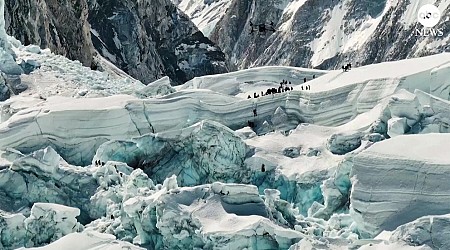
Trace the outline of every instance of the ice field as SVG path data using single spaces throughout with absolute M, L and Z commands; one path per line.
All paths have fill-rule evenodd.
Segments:
M 100 72 L 33 46 L 24 46 L 12 38 L 7 38 L 18 62 L 24 61 L 29 72 L 21 80 L 29 86 L 27 90 L 0 103 L 0 249 L 11 249 L 231 249 L 449 249 L 450 219 L 449 199 L 450 157 L 447 151 L 450 146 L 450 54 L 446 53 L 425 57 L 353 68 L 349 71 L 324 71 L 291 67 L 261 67 L 225 74 L 195 78 L 181 86 L 171 87 L 169 78 L 163 78 L 146 86 L 104 61 Z M 255 93 L 278 87 L 282 80 L 290 81 L 293 90 L 252 98 Z M 1 63 L 12 63 L 9 56 Z

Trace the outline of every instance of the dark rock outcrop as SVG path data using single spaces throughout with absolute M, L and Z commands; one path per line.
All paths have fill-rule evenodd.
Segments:
M 352 62 L 357 66 L 435 54 L 450 50 L 450 46 L 446 42 L 450 35 L 449 21 L 450 7 L 441 1 L 433 1 L 435 5 L 439 5 L 442 11 L 442 18 L 440 23 L 433 28 L 439 29 L 443 32 L 442 36 L 416 36 L 415 30 L 423 27 L 416 21 L 416 13 L 417 9 L 411 1 L 402 1 L 394 2 L 383 0 L 364 1 L 354 0 L 340 0 L 326 1 L 306 0 L 303 5 L 293 0 L 283 1 L 232 0 L 226 13 L 216 13 L 222 16 L 209 37 L 214 42 L 222 49 L 229 59 L 229 67 L 234 70 L 256 66 L 273 65 L 284 65 L 306 67 L 312 67 L 322 69 L 335 69 L 348 62 Z M 275 32 L 260 33 L 257 31 L 250 34 L 250 20 L 255 24 L 274 22 Z M 196 17 L 202 15 L 194 12 Z M 203 10 L 209 11 L 208 7 Z
M 88 67 L 92 66 L 95 51 L 91 41 L 89 25 L 87 21 L 88 9 L 86 0 L 5 0 L 5 18 L 7 29 L 7 33 L 18 39 L 25 45 L 34 44 L 38 45 L 42 48 L 50 48 L 52 52 L 65 56 L 73 60 L 78 60 Z
M 191 21 L 168 0 L 151 0 L 143 1 L 129 0 L 125 1 L 107 0 L 101 1 L 89 0 L 89 6 L 90 10 L 89 21 L 92 27 L 93 41 L 95 46 L 99 53 L 131 75 L 145 83 L 149 83 L 165 75 L 169 76 L 176 84 L 180 84 L 197 76 L 226 72 L 225 55 L 207 38 L 199 31 Z
M 227 72 L 224 53 L 199 31 L 191 21 L 168 0 L 126 0 L 122 1 L 112 0 L 97 1 L 93 0 L 5 0 L 7 32 L 21 41 L 25 45 L 36 44 L 43 48 L 49 48 L 55 53 L 63 55 L 73 60 L 79 60 L 83 65 L 97 69 L 95 59 L 96 51 L 127 73 L 145 83 L 149 83 L 164 76 L 169 76 L 176 84 L 180 84 L 197 76 Z

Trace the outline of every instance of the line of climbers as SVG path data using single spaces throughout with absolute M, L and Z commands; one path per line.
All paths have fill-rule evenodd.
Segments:
M 267 89 L 265 93 L 263 92 L 265 91 L 261 91 L 261 95 L 260 95 L 255 92 L 253 96 L 253 98 L 257 98 L 268 95 L 272 94 L 281 93 L 294 90 L 292 86 L 288 86 L 289 83 L 289 85 L 293 84 L 289 81 L 283 79 L 281 83 L 280 81 L 280 86 L 277 88 L 271 88 Z M 248 95 L 248 99 L 252 99 L 251 95 Z
M 95 163 L 95 165 L 96 167 L 101 166 L 105 166 L 105 162 L 101 162 L 100 160 L 96 160 Z
M 265 93 L 261 90 L 261 96 L 266 96 L 267 95 L 286 92 L 288 91 L 292 91 L 293 87 L 287 85 L 291 85 L 293 84 L 289 81 L 283 79 L 278 88 L 271 88 L 267 89 Z M 255 125 L 254 121 L 252 121 L 248 120 L 248 125 L 251 129 L 255 127 Z M 253 117 L 257 117 L 258 116 L 256 107 L 255 109 L 254 107 L 252 111 L 253 113 Z M 259 98 L 260 96 L 260 95 L 255 92 L 253 96 L 253 98 Z M 306 90 L 310 90 L 310 86 L 306 86 Z M 304 82 L 306 82 L 308 78 L 304 77 Z M 252 99 L 251 95 L 248 95 L 248 99 Z M 317 76 L 313 75 L 313 79 L 317 78 L 315 77 Z M 303 91 L 303 87 L 302 85 L 302 89 Z M 264 170 L 264 166 L 263 164 L 263 168 Z
M 304 80 L 304 84 L 305 83 L 308 81 L 306 77 L 302 80 Z M 313 75 L 313 79 L 317 78 L 315 77 L 317 76 Z

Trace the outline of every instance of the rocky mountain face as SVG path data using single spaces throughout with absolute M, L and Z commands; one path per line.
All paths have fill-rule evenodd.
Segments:
M 97 52 L 127 73 L 145 83 L 149 83 L 163 76 L 169 76 L 175 84 L 180 84 L 197 76 L 227 72 L 224 53 L 201 33 L 185 14 L 181 12 L 168 0 L 127 0 L 123 1 L 111 0 L 100 1 L 92 0 L 20 0 L 6 0 L 6 25 L 8 34 L 14 36 L 26 45 L 31 44 L 36 44 L 74 60 L 78 60 L 86 66 L 97 68 L 95 57 Z
M 226 72 L 225 55 L 207 38 L 201 33 L 185 14 L 180 11 L 168 0 L 151 0 L 145 1 L 129 0 L 125 1 L 107 0 L 101 1 L 89 0 L 89 22 L 92 28 L 94 47 L 104 56 L 131 75 L 147 83 L 151 82 L 165 75 L 169 77 L 179 84 L 191 79 L 196 76 Z
M 55 53 L 60 54 L 74 60 L 78 60 L 88 67 L 92 65 L 95 51 L 91 40 L 90 29 L 87 21 L 88 11 L 86 0 L 5 0 L 5 15 L 7 30 L 8 34 L 20 40 L 24 45 L 35 44 L 43 48 L 49 48 Z
M 194 0 L 173 0 L 180 8 L 191 16 L 196 24 L 206 31 L 213 29 L 209 36 L 226 54 L 233 70 L 262 65 L 284 65 L 330 69 L 336 68 L 347 62 L 351 62 L 357 65 L 364 65 L 368 64 L 434 54 L 450 50 L 448 46 L 450 37 L 449 19 L 450 15 L 450 1 L 442 1 L 438 0 L 425 2 L 437 5 L 443 14 L 440 23 L 433 28 L 442 30 L 442 36 L 416 36 L 415 30 L 423 28 L 417 21 L 417 14 L 423 3 L 419 1 L 385 0 L 362 1 L 358 0 L 336 0 L 328 1 L 306 0 L 270 0 L 262 2 L 255 0 L 233 0 L 227 3 L 227 10 L 213 13 L 209 6 L 218 4 L 224 1 L 201 1 L 193 8 Z M 250 33 L 250 21 L 257 24 L 274 22 L 276 32 Z M 212 17 L 221 19 L 214 22 L 212 28 L 206 24 Z

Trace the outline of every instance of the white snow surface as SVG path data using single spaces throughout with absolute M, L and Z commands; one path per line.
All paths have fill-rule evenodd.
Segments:
M 79 61 L 72 61 L 62 56 L 53 54 L 49 49 L 40 50 L 39 47 L 33 45 L 25 46 L 21 45 L 18 41 L 10 37 L 9 40 L 15 40 L 13 49 L 17 57 L 17 61 L 33 60 L 40 64 L 40 68 L 34 71 L 30 74 L 21 76 L 22 82 L 30 87 L 19 96 L 40 97 L 46 98 L 50 96 L 64 96 L 77 98 L 86 97 L 95 97 L 108 96 L 118 94 L 132 94 L 136 91 L 146 87 L 141 82 L 132 78 L 99 55 L 96 59 L 104 70 L 103 72 L 91 70 L 90 68 L 83 66 Z
M 228 0 L 171 0 L 181 10 L 190 17 L 192 21 L 199 29 L 204 35 L 208 37 L 216 25 L 228 8 L 232 2 Z
M 19 248 L 19 250 L 31 249 L 34 250 L 95 250 L 121 250 L 125 249 L 130 250 L 143 250 L 146 248 L 142 248 L 129 243 L 117 240 L 115 236 L 107 234 L 100 233 L 93 231 L 85 231 L 81 233 L 74 233 L 67 235 L 52 243 L 48 245 L 42 247 L 30 248 Z
M 250 94 L 253 98 L 253 93 L 260 94 L 261 90 L 265 93 L 268 88 L 278 88 L 279 84 L 282 80 L 290 81 L 293 84 L 288 87 L 299 85 L 307 78 L 307 80 L 312 80 L 313 76 L 318 77 L 328 73 L 328 71 L 284 66 L 266 66 L 264 67 L 259 67 L 223 74 L 197 77 L 175 88 L 179 90 L 188 89 L 206 89 L 225 94 L 245 98 Z

